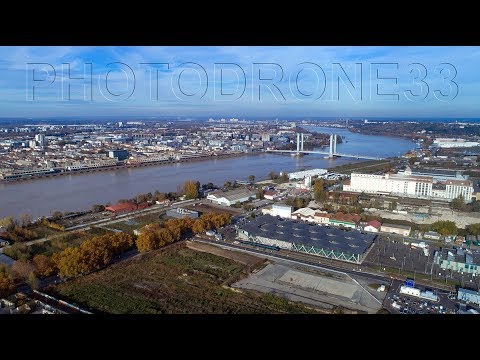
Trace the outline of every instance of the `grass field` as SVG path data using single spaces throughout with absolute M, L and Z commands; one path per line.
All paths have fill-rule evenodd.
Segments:
M 250 292 L 240 292 L 227 286 L 247 274 L 247 266 L 227 258 L 186 248 L 185 243 L 177 243 L 160 250 L 140 255 L 93 274 L 64 283 L 48 290 L 60 297 L 98 313 L 123 313 L 146 314 L 169 313 L 308 313 L 316 312 L 301 305 L 293 304 L 282 298 L 273 295 Z

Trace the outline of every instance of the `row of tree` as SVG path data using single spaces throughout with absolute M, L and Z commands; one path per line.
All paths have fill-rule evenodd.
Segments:
M 134 242 L 132 236 L 124 233 L 116 233 L 114 234 L 109 234 L 94 237 L 85 241 L 78 247 L 68 247 L 62 251 L 52 255 L 52 259 L 60 276 L 66 278 L 70 278 L 89 273 L 93 271 L 98 270 L 104 267 L 111 261 L 114 256 L 124 252 L 133 246 Z
M 211 229 L 217 229 L 230 223 L 231 219 L 231 214 L 206 213 L 196 219 L 193 219 L 186 217 L 179 219 L 171 219 L 166 221 L 163 226 L 157 223 L 148 225 L 141 229 L 140 233 L 136 241 L 136 245 L 139 251 L 142 252 L 158 249 L 172 242 L 180 240 L 182 236 L 190 233 L 199 234 Z

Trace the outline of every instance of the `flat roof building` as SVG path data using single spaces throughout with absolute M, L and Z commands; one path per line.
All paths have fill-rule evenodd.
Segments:
M 170 217 L 177 218 L 182 218 L 186 217 L 193 218 L 198 218 L 200 214 L 196 211 L 191 210 L 183 208 L 173 208 L 175 209 L 171 209 L 167 210 L 166 215 Z
M 472 303 L 476 305 L 480 305 L 480 293 L 472 290 L 461 288 L 458 289 L 457 298 L 458 300 L 463 301 L 467 303 Z
M 285 219 L 281 219 L 267 215 L 256 218 L 247 223 L 240 225 L 237 231 L 238 235 L 241 239 L 272 246 L 277 246 L 284 249 L 312 254 L 334 259 L 358 263 L 362 262 L 366 254 L 376 238 L 376 235 L 363 233 L 356 231 L 351 231 L 338 228 L 333 228 L 311 224 Z
M 443 269 L 451 270 L 453 271 L 472 274 L 478 274 L 480 263 L 480 254 L 469 250 L 460 247 L 456 248 L 444 248 L 435 252 L 434 257 L 434 262 L 439 265 Z

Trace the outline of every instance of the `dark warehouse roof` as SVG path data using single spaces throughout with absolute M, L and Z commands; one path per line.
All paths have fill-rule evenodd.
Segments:
M 318 248 L 351 254 L 361 254 L 365 252 L 372 243 L 376 236 L 375 234 L 370 234 L 362 233 L 357 230 L 346 230 L 335 227 L 329 227 L 283 219 L 266 215 L 257 218 L 247 223 L 240 226 L 240 228 L 252 236 L 257 236 L 311 246 Z

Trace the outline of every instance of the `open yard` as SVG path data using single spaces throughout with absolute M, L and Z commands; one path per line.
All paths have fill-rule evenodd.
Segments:
M 232 215 L 233 216 L 237 215 L 242 213 L 244 211 L 240 208 L 236 208 L 209 203 L 202 203 L 198 204 L 195 204 L 195 206 L 191 205 L 185 208 L 200 212 L 201 214 L 210 212 L 221 213 L 227 213 Z
M 248 275 L 247 266 L 231 259 L 187 248 L 184 241 L 159 250 L 139 255 L 93 274 L 73 280 L 49 289 L 58 296 L 95 312 L 148 314 L 165 313 L 307 313 L 316 311 L 270 294 L 262 294 L 253 291 L 233 289 L 228 285 Z

